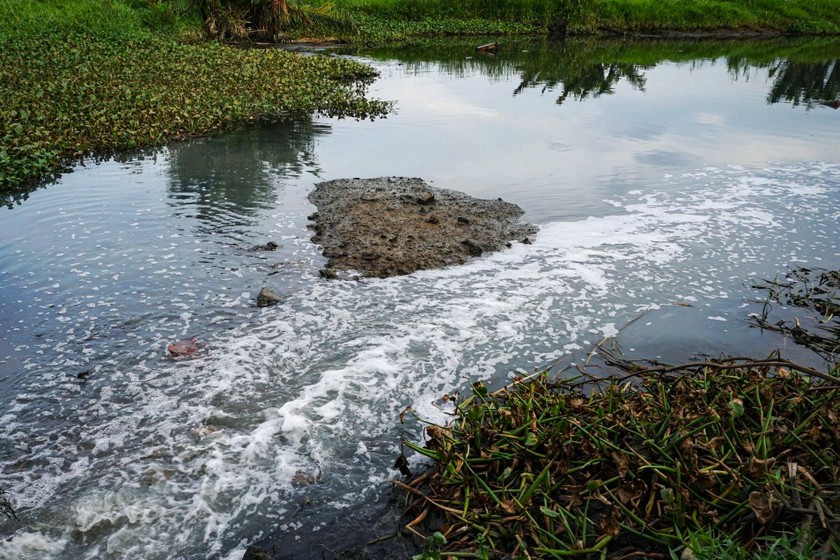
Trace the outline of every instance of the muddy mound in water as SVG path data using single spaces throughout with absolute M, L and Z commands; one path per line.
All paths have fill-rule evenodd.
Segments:
M 321 274 L 328 277 L 337 277 L 340 271 L 354 270 L 366 276 L 382 278 L 463 263 L 470 258 L 510 246 L 510 240 L 526 241 L 528 236 L 536 233 L 536 228 L 517 220 L 524 213 L 517 205 L 500 200 L 477 199 L 459 192 L 431 187 L 419 179 L 390 177 L 371 179 L 339 179 L 318 184 L 308 198 L 317 206 L 318 212 L 309 217 L 314 221 L 315 236 L 311 240 L 323 247 L 323 255 L 331 260 Z

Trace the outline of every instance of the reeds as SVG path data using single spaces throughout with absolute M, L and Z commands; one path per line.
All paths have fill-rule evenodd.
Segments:
M 305 30 L 328 29 L 330 33 L 351 33 L 356 31 L 352 20 L 335 10 L 332 3 L 322 3 L 316 6 L 295 3 L 291 4 L 286 0 L 193 0 L 200 10 L 206 33 L 211 37 L 222 40 L 242 41 L 247 40 L 261 40 L 281 42 L 290 38 L 289 33 Z
M 434 460 L 433 469 L 400 485 L 409 498 L 407 530 L 423 538 L 420 527 L 437 534 L 427 550 L 440 549 L 441 557 L 524 558 L 603 558 L 660 557 L 689 543 L 689 535 L 719 530 L 747 549 L 756 550 L 767 545 L 763 538 L 798 532 L 809 550 L 838 550 L 840 532 L 840 400 L 840 381 L 829 375 L 813 379 L 789 362 L 774 359 L 761 361 L 725 360 L 674 368 L 641 369 L 608 378 L 552 379 L 545 373 L 523 379 L 491 394 L 482 384 L 474 384 L 474 395 L 455 403 L 457 419 L 450 425 L 426 427 L 426 445 L 406 444 L 409 448 Z

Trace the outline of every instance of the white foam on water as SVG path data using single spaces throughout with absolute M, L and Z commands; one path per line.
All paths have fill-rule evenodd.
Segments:
M 58 349 L 48 369 L 34 360 L 28 367 L 37 374 L 4 415 L 2 438 L 20 451 L 17 461 L 4 463 L 1 485 L 13 495 L 25 521 L 0 547 L 1 559 L 20 558 L 23 550 L 37 550 L 38 558 L 238 558 L 252 527 L 299 526 L 293 516 L 303 495 L 318 494 L 338 510 L 384 494 L 396 472 L 390 469 L 403 436 L 422 441 L 422 425 L 412 419 L 400 427 L 398 413 L 409 405 L 421 418 L 446 423 L 451 409 L 440 397 L 467 389 L 470 381 L 498 379 L 545 364 L 611 336 L 644 311 L 687 300 L 698 306 L 744 294 L 741 279 L 783 270 L 790 262 L 837 254 L 837 228 L 832 219 L 840 206 L 840 164 L 801 164 L 754 169 L 723 168 L 663 179 L 667 190 L 650 189 L 612 197 L 618 208 L 616 215 L 544 225 L 531 246 L 520 244 L 459 266 L 392 279 L 336 283 L 314 279 L 277 306 L 260 312 L 249 309 L 251 292 L 233 291 L 218 299 L 218 307 L 238 310 L 239 325 L 206 332 L 207 352 L 194 360 L 163 359 L 165 320 L 175 321 L 183 335 L 193 326 L 193 316 L 183 312 L 145 318 L 148 336 L 138 338 L 130 358 L 107 356 L 83 389 L 52 368 L 78 359 L 71 343 Z M 56 434 L 48 426 L 70 415 L 79 419 Z M 67 327 L 71 336 L 83 336 L 85 322 L 72 318 Z M 309 258 L 317 249 L 300 244 L 301 259 Z M 71 409 L 62 400 L 75 394 Z
M 35 560 L 43 558 L 58 558 L 64 549 L 67 539 L 63 537 L 52 537 L 44 532 L 22 530 L 4 540 L 2 549 L 0 549 L 5 558 L 20 560 Z

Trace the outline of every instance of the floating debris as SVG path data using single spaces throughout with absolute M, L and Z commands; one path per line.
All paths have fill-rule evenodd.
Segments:
M 178 357 L 193 356 L 206 346 L 194 337 L 191 338 L 176 342 L 167 345 L 167 351 L 171 356 Z

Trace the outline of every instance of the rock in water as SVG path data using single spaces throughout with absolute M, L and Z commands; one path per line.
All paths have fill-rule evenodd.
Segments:
M 390 177 L 373 179 L 342 179 L 319 183 L 309 197 L 319 211 L 312 215 L 314 235 L 313 241 L 322 246 L 323 254 L 330 259 L 321 275 L 326 278 L 336 278 L 336 271 L 355 270 L 366 276 L 387 277 L 463 263 L 470 258 L 505 248 L 509 241 L 526 238 L 536 232 L 536 227 L 518 221 L 523 212 L 518 206 L 501 200 L 477 199 L 459 192 L 431 187 L 419 179 Z
M 266 550 L 258 546 L 254 545 L 249 545 L 246 550 L 242 560 L 273 560 Z
M 260 292 L 257 297 L 256 303 L 258 307 L 265 307 L 273 305 L 278 303 L 281 301 L 281 297 L 272 291 L 264 287 Z
M 270 241 L 265 244 L 253 246 L 251 249 L 253 251 L 274 251 L 280 247 L 275 241 Z
M 167 345 L 167 350 L 170 355 L 175 356 L 190 356 L 196 354 L 204 345 L 196 340 L 195 336 L 191 338 L 176 342 L 171 343 Z

